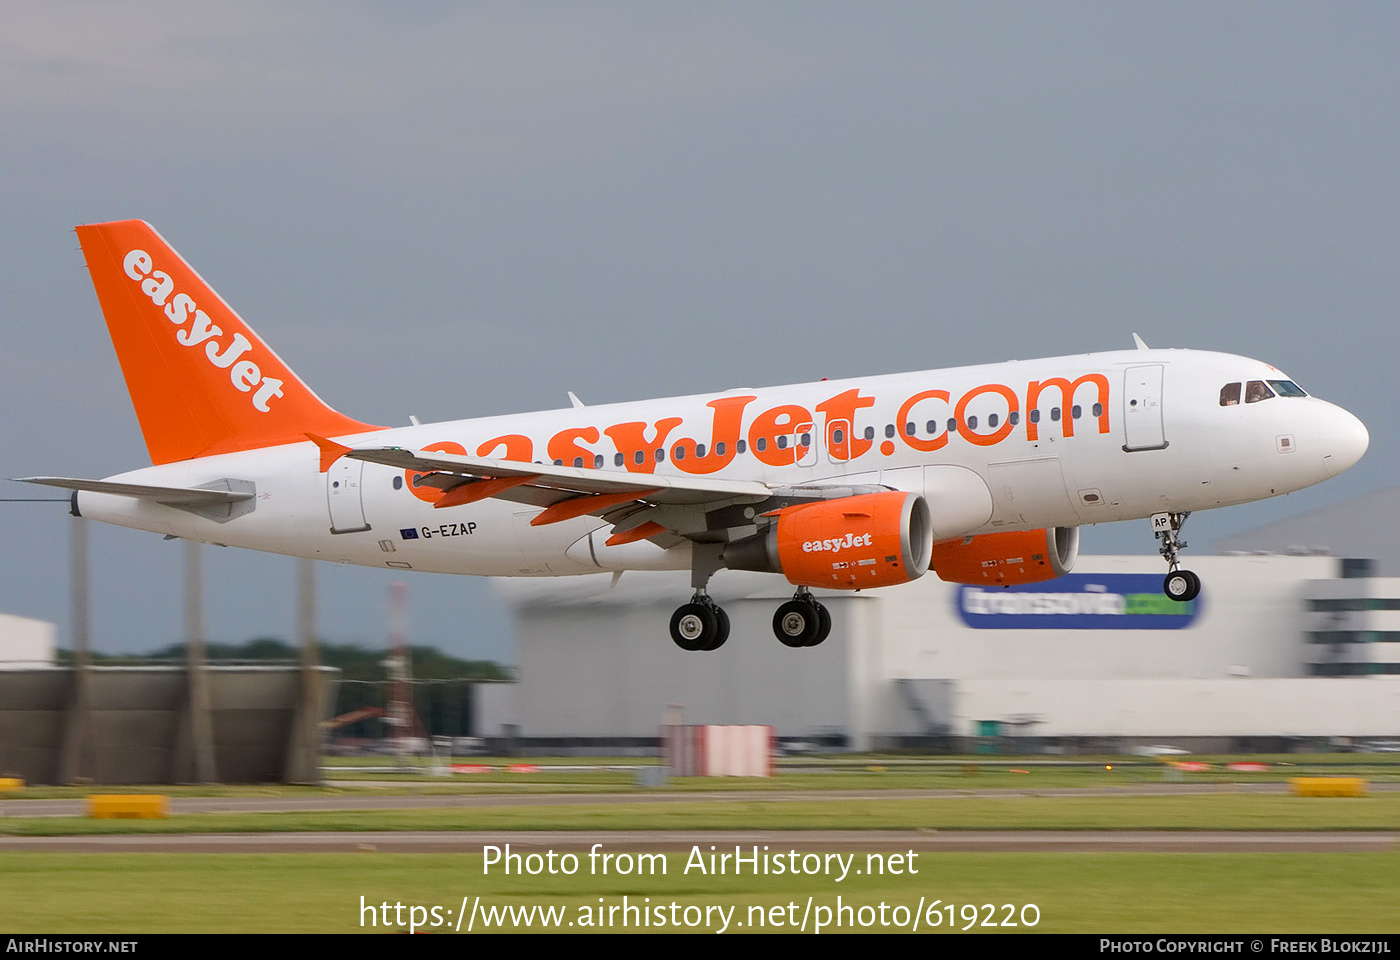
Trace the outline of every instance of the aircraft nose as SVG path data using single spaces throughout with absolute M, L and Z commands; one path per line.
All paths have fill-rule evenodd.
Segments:
M 1327 439 L 1325 443 L 1324 466 L 1330 476 L 1336 476 L 1357 463 L 1369 447 L 1369 434 L 1364 424 L 1350 412 L 1334 406 L 1330 412 Z

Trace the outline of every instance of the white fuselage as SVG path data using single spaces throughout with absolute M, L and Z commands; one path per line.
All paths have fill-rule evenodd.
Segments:
M 1369 441 L 1364 426 L 1348 412 L 1314 397 L 1277 395 L 1258 402 L 1222 403 L 1226 384 L 1289 379 L 1265 363 L 1229 355 L 1182 350 L 1132 350 L 552 411 L 397 428 L 336 439 L 350 446 L 440 450 L 483 457 L 553 463 L 604 471 L 755 480 L 774 485 L 877 484 L 924 494 L 940 539 L 992 532 L 1126 520 L 1258 500 L 1307 487 L 1344 470 L 1360 457 Z M 252 508 L 223 522 L 150 501 L 90 492 L 78 493 L 79 511 L 92 519 L 200 541 L 361 565 L 478 575 L 572 575 L 607 569 L 690 568 L 690 543 L 664 550 L 645 540 L 610 549 L 602 545 L 609 523 L 592 515 L 537 527 L 529 524 L 540 508 L 496 498 L 437 510 L 403 471 L 346 458 L 321 473 L 318 450 L 310 441 L 148 467 L 110 480 L 185 488 L 231 478 L 256 485 Z

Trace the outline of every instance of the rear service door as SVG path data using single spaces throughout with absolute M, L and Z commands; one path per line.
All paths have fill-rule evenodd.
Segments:
M 372 529 L 365 519 L 362 500 L 361 477 L 365 462 L 342 457 L 333 464 L 326 474 L 328 507 L 332 534 L 340 534 L 366 531 Z

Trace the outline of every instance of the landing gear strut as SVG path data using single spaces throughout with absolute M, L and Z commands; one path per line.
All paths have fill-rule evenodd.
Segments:
M 805 587 L 799 587 L 793 599 L 781 605 L 774 615 L 773 630 L 780 642 L 789 647 L 805 647 L 818 645 L 826 639 L 831 629 L 831 617 L 825 606 L 815 599 Z
M 670 621 L 670 631 L 673 641 L 682 649 L 688 651 L 708 651 L 717 649 L 725 643 L 731 630 L 728 614 L 708 596 L 703 589 L 698 589 L 690 602 L 677 608 Z
M 1199 595 L 1201 588 L 1200 578 L 1194 572 L 1179 569 L 1179 552 L 1189 544 L 1179 538 L 1180 532 L 1190 512 L 1157 514 L 1152 517 L 1154 536 L 1161 541 L 1159 552 L 1168 563 L 1169 572 L 1163 582 L 1163 592 L 1170 600 L 1181 602 L 1191 601 Z

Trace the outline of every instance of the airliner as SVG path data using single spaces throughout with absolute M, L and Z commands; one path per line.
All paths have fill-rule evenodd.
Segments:
M 729 618 L 706 589 L 721 568 L 785 576 L 796 592 L 774 612 L 773 633 L 787 647 L 814 647 L 829 636 L 832 617 L 811 589 L 860 590 L 907 583 L 932 570 L 943 580 L 994 587 L 1049 580 L 1072 569 L 1080 525 L 1149 518 L 1166 565 L 1165 596 L 1185 603 L 1199 595 L 1200 578 L 1180 566 L 1181 528 L 1190 513 L 1289 493 L 1335 476 L 1357 462 L 1369 445 L 1367 429 L 1353 414 L 1309 394 L 1268 363 L 1220 353 L 1150 348 L 1134 333 L 1136 349 L 594 406 L 569 395 L 570 407 L 518 415 L 383 428 L 355 420 L 326 405 L 148 223 L 134 220 L 79 226 L 77 233 L 153 465 L 100 480 L 32 476 L 28 481 L 71 490 L 74 515 L 189 540 L 390 569 L 495 576 L 558 576 L 641 570 L 690 570 L 693 595 L 671 616 L 670 637 L 685 651 L 716 650 L 729 636 Z

